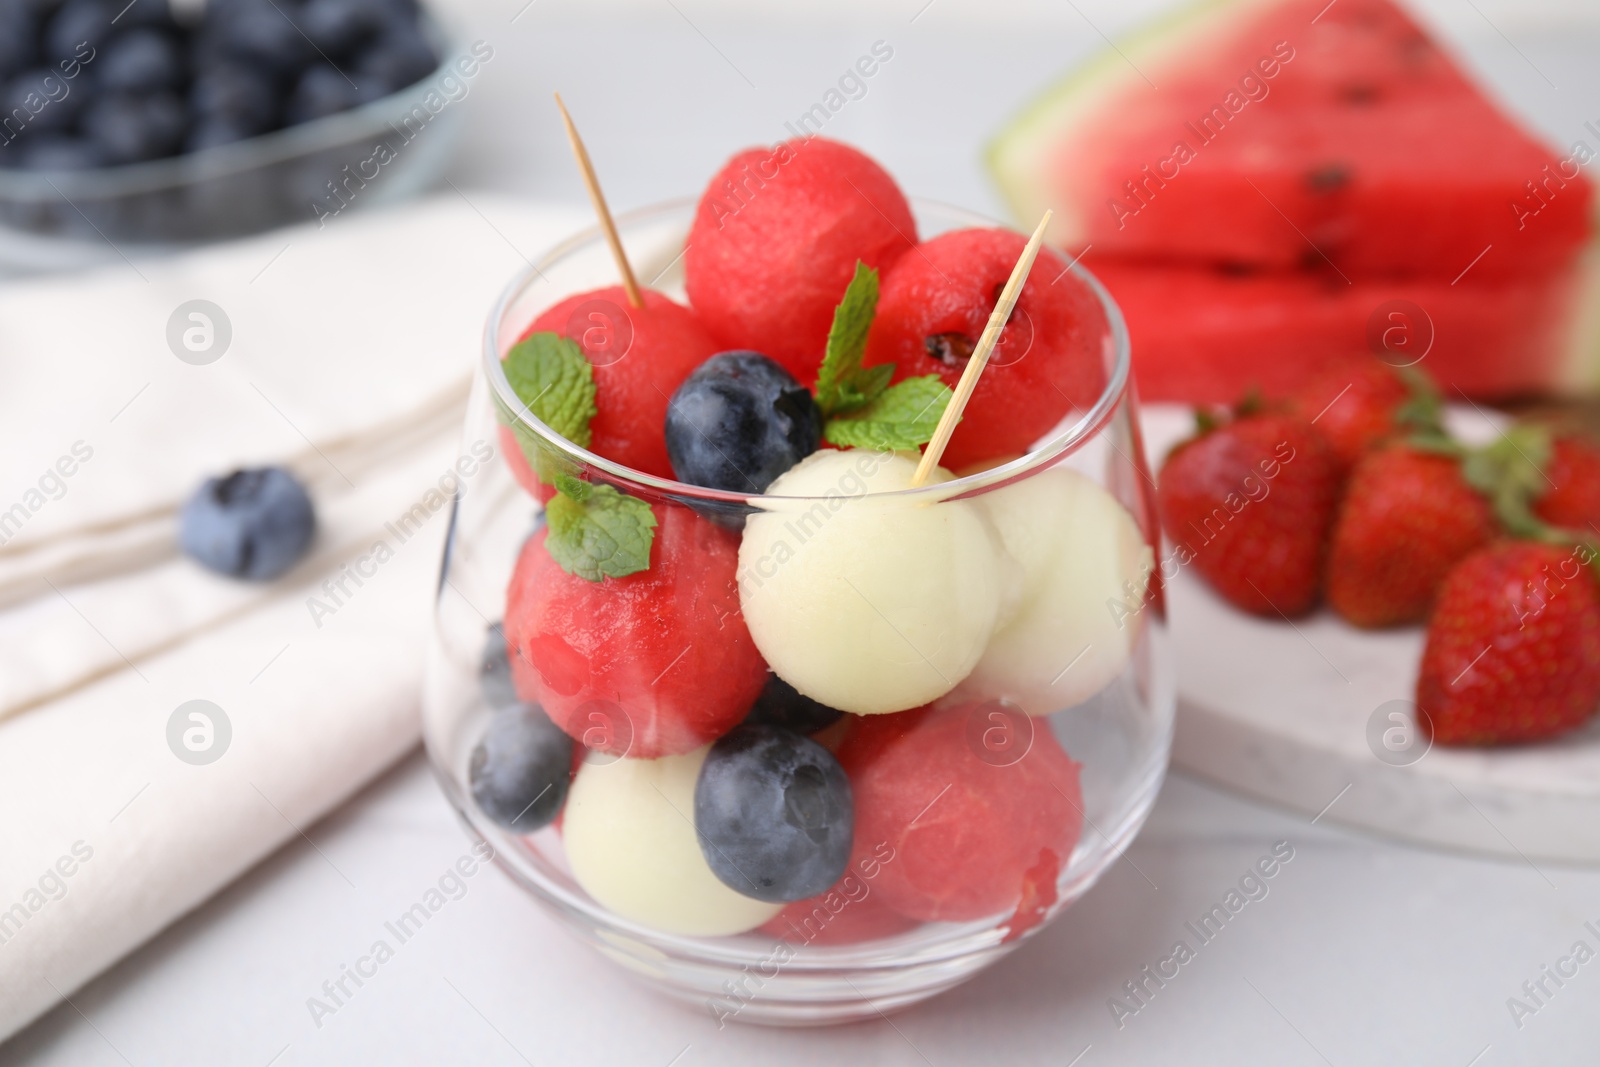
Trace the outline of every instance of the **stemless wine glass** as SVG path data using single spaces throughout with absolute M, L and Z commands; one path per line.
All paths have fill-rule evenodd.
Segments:
M 574 445 L 532 416 L 509 384 L 501 361 L 541 311 L 572 293 L 614 284 L 615 272 L 599 231 L 584 231 L 551 250 L 508 288 L 490 317 L 465 429 L 464 450 L 498 453 L 455 503 L 436 605 L 425 700 L 426 746 L 451 804 L 530 896 L 608 958 L 718 1020 L 791 1025 L 843 1022 L 906 1006 L 957 984 L 1004 954 L 1088 890 L 1143 824 L 1166 771 L 1175 701 L 1157 554 L 1160 542 L 1131 383 L 1127 334 L 1116 306 L 1089 273 L 1046 250 L 1047 275 L 1084 293 L 1082 395 L 1062 400 L 1063 420 L 1026 455 L 956 478 L 890 492 L 872 491 L 877 471 L 912 461 L 904 455 L 855 449 L 850 473 L 809 495 L 748 497 L 641 474 Z M 845 873 L 831 889 L 795 903 L 757 900 L 710 881 L 714 847 L 696 832 L 693 790 L 706 736 L 631 743 L 630 686 L 647 687 L 662 669 L 655 649 L 604 647 L 612 699 L 599 702 L 571 677 L 588 669 L 558 631 L 527 640 L 515 618 L 505 620 L 520 700 L 543 699 L 551 716 L 586 743 L 562 820 L 528 834 L 505 828 L 474 802 L 472 759 L 505 692 L 481 684 L 485 647 L 494 650 L 514 573 L 524 601 L 548 591 L 539 583 L 580 580 L 517 562 L 543 551 L 545 492 L 530 492 L 530 462 L 553 481 L 557 473 L 617 490 L 652 506 L 658 553 L 689 542 L 698 562 L 675 569 L 683 600 L 720 602 L 717 632 L 685 634 L 701 676 L 686 683 L 709 704 L 732 704 L 735 723 L 770 670 L 837 707 L 926 690 L 926 707 L 898 714 L 848 714 L 816 735 L 849 774 L 855 841 Z M 620 231 L 639 275 L 682 301 L 681 256 L 695 205 L 679 200 L 618 217 Z M 828 657 L 877 654 L 877 665 L 824 663 L 781 635 L 795 624 L 786 598 L 827 582 L 845 582 L 863 601 L 824 621 Z M 933 522 L 951 555 L 849 574 L 833 573 L 841 538 L 860 538 L 862 555 L 895 556 L 880 542 Z M 635 774 L 665 748 L 655 789 L 649 827 L 631 824 L 627 807 L 591 805 L 574 821 L 575 798 L 605 789 L 605 775 Z M 596 865 L 643 862 L 636 849 L 672 851 L 698 870 L 600 887 Z M 921 237 L 995 222 L 937 203 L 913 202 Z M 651 894 L 689 894 L 705 887 L 692 923 L 662 922 Z M 665 570 L 598 582 L 585 596 L 623 595 L 631 582 L 664 581 Z M 997 361 L 1028 359 L 1026 328 Z M 566 662 L 546 663 L 553 639 Z M 567 615 L 575 631 L 594 620 Z

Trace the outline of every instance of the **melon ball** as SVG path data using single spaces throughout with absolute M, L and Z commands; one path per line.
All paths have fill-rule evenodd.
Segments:
M 1047 727 L 1028 730 L 1013 749 L 985 748 L 984 734 L 993 719 L 1013 714 L 996 701 L 909 712 L 861 722 L 842 745 L 838 756 L 850 779 L 856 806 L 856 848 L 883 858 L 872 888 L 892 910 L 922 921 L 968 921 L 1015 911 L 1013 930 L 1039 922 L 1038 908 L 1056 900 L 1054 880 L 1068 863 L 1079 838 L 1083 819 L 1079 770 Z M 1023 725 L 1034 721 L 1015 712 Z
M 774 671 L 800 693 L 832 708 L 863 715 L 899 711 L 925 704 L 951 691 L 976 666 L 996 625 L 1006 577 L 988 527 L 974 505 L 958 501 L 926 502 L 868 496 L 908 488 L 917 464 L 909 454 L 821 450 L 774 481 L 766 498 L 751 499 L 762 511 L 749 516 L 739 552 L 738 579 L 743 616 L 758 649 Z M 818 498 L 810 501 L 769 499 L 782 496 Z
M 1039 716 L 1078 704 L 1100 691 L 1124 670 L 1139 633 L 1140 609 L 1154 564 L 1154 553 L 1131 514 L 1099 484 L 1074 470 L 1055 467 L 979 497 L 974 503 L 991 519 L 1005 552 L 1021 566 L 1021 597 L 1013 613 L 1000 623 L 984 654 L 956 696 L 964 698 L 1004 698 Z
M 858 260 L 883 272 L 916 242 L 916 226 L 906 199 L 888 173 L 862 152 L 836 141 L 813 137 L 739 152 L 712 178 L 698 205 L 685 256 L 686 287 L 691 304 L 726 348 L 755 349 L 773 358 L 805 385 L 815 380 L 836 306 L 851 280 Z
M 592 452 L 633 469 L 660 477 L 674 477 L 666 447 L 664 428 L 669 399 L 681 383 L 719 348 L 694 311 L 653 290 L 642 290 L 644 308 L 632 308 L 622 287 L 616 286 L 572 295 L 542 312 L 524 333 L 553 332 L 576 341 L 593 368 L 596 413 L 590 422 Z M 506 452 L 514 474 L 525 488 L 538 483 L 518 450 Z
M 710 746 L 654 760 L 622 759 L 608 762 L 590 757 L 572 784 L 565 810 L 563 840 L 568 861 L 579 884 L 598 902 L 620 916 L 665 933 L 695 936 L 737 935 L 769 921 L 785 906 L 745 897 L 722 883 L 705 861 L 693 823 L 695 785 Z
M 1073 410 L 1090 407 L 1106 382 L 1105 341 L 1110 329 L 1104 311 L 1089 286 L 1072 273 L 1062 274 L 1067 264 L 1047 249 L 1036 260 L 1006 326 L 942 458 L 946 465 L 957 470 L 1005 456 L 1025 453 Z M 884 278 L 864 360 L 865 365 L 894 363 L 896 380 L 936 373 L 954 389 L 1028 240 L 1023 234 L 1001 229 L 964 229 L 941 234 L 918 245 L 913 253 L 902 256 Z

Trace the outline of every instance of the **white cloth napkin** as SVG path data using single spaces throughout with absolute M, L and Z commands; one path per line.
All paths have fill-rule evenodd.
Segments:
M 403 541 L 387 525 L 420 501 L 474 443 L 459 441 L 461 407 L 489 308 L 502 286 L 534 256 L 588 221 L 575 212 L 534 208 L 487 196 L 451 195 L 408 207 L 285 231 L 157 263 L 110 268 L 82 278 L 19 283 L 0 294 L 0 695 L 0 1039 L 11 1033 L 311 824 L 417 742 L 420 666 L 448 508 L 438 507 Z M 289 463 L 308 483 L 319 512 L 319 533 L 310 556 L 273 584 L 242 584 L 209 574 L 176 552 L 177 508 L 204 476 L 261 463 Z M 234 334 L 227 353 L 205 367 L 181 362 L 166 344 L 168 317 L 192 298 L 221 306 Z M 192 766 L 169 746 L 168 722 L 180 704 L 200 698 L 222 708 L 232 736 L 216 762 Z M 322 586 L 382 540 L 390 553 L 335 602 Z

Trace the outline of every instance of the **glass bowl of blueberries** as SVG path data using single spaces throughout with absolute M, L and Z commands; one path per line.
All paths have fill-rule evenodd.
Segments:
M 618 215 L 620 238 L 645 289 L 627 293 L 600 234 L 584 232 L 536 260 L 492 312 L 460 450 L 476 472 L 458 488 L 438 591 L 423 703 L 426 747 L 450 802 L 507 873 L 582 940 L 630 972 L 717 1021 L 809 1026 L 875 1017 L 951 988 L 1037 933 L 1087 891 L 1139 830 L 1164 779 L 1175 701 L 1153 514 L 1121 315 L 1096 280 L 1054 250 L 1042 250 L 942 461 L 924 482 L 915 474 L 922 445 L 1020 255 L 1026 236 L 964 210 L 904 198 L 884 171 L 854 149 L 820 138 L 738 155 L 702 197 Z
M 482 44 L 453 55 L 444 29 L 414 0 L 208 0 L 198 9 L 174 8 L 165 0 L 0 0 L 0 265 L 16 272 L 64 268 L 237 236 L 313 219 L 325 224 L 346 211 L 408 196 L 435 178 L 449 152 L 460 118 L 455 107 L 493 50 Z

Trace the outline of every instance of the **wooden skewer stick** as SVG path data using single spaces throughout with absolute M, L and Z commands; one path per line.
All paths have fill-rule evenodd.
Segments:
M 576 128 L 558 91 L 555 96 L 572 150 L 580 169 L 590 198 L 619 271 L 629 304 L 635 308 L 643 308 L 644 304 L 637 280 L 627 258 L 589 156 Z
M 926 447 L 911 483 L 912 487 L 922 485 L 937 466 L 945 449 L 1010 316 L 1040 249 L 1053 212 L 1047 210 L 1030 239 L 1000 295 L 977 345 L 974 350 L 930 441 Z

